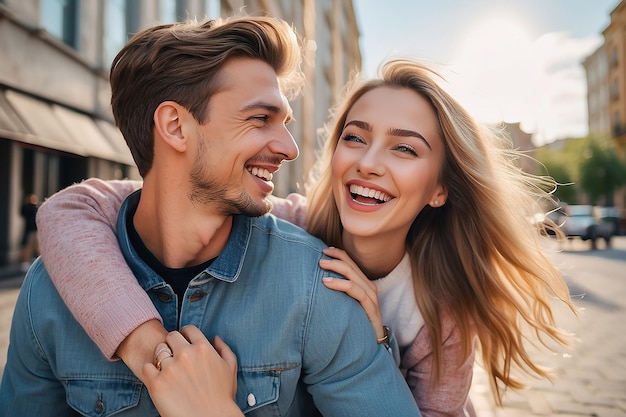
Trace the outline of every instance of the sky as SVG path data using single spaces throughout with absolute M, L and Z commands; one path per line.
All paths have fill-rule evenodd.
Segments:
M 619 4 L 619 0 L 353 0 L 360 33 L 360 45 L 365 76 L 375 76 L 379 64 L 384 60 L 393 57 L 411 57 L 427 63 L 438 71 L 444 78 L 443 86 L 479 121 L 486 123 L 519 122 L 523 131 L 533 134 L 533 141 L 537 146 L 565 138 L 586 136 L 588 131 L 585 70 L 581 63 L 603 43 L 602 32 L 610 22 L 610 12 Z

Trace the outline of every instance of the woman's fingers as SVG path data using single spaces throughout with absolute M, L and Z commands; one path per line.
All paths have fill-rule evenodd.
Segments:
M 233 400 L 236 392 L 236 380 L 237 358 L 225 342 L 217 336 L 215 340 L 215 349 L 201 331 L 193 326 L 187 326 L 179 332 L 170 332 L 166 338 L 166 343 L 159 344 L 154 352 L 157 365 L 149 362 L 144 367 L 145 383 L 154 402 L 163 416 L 193 416 L 200 415 L 207 410 L 219 411 L 217 415 L 241 415 Z
M 336 259 L 324 259 L 320 260 L 320 266 L 324 269 L 339 273 L 349 280 L 369 291 L 375 294 L 377 290 L 374 284 L 365 276 L 356 263 L 342 250 L 335 248 L 328 248 L 323 251 L 328 256 L 330 256 Z
M 234 371 L 236 374 L 237 368 L 237 360 L 236 356 L 229 347 L 219 336 L 215 336 L 213 343 L 214 347 L 217 352 L 222 358 Z
M 237 389 L 237 360 L 236 356 L 229 347 L 219 336 L 215 336 L 213 344 L 217 352 L 230 368 L 233 376 L 233 384 L 232 395 L 234 399 Z
M 192 325 L 188 325 L 181 329 L 180 333 L 189 343 L 204 342 L 208 342 L 208 340 L 204 334 L 197 327 Z M 173 334 L 178 333 L 176 332 L 172 332 Z
M 162 364 L 165 360 L 173 358 L 173 353 L 170 347 L 167 343 L 159 343 L 155 349 L 154 360 L 156 368 L 160 371 L 162 366 Z
M 383 323 L 378 300 L 377 288 L 363 273 L 360 269 L 349 257 L 344 251 L 336 248 L 328 248 L 323 251 L 328 256 L 335 259 L 324 259 L 320 260 L 320 265 L 323 269 L 335 272 L 344 276 L 347 279 L 333 278 L 327 277 L 323 279 L 324 285 L 331 289 L 343 292 L 350 296 L 359 302 L 367 315 L 373 327 L 377 338 L 382 338 L 384 335 Z

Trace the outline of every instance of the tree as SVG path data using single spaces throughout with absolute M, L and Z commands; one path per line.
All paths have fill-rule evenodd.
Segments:
M 601 203 L 607 206 L 613 206 L 613 195 L 618 188 L 626 184 L 626 162 L 619 158 L 612 143 L 608 141 L 593 140 L 589 140 L 588 145 L 583 154 L 583 159 L 580 166 L 580 178 L 579 182 L 581 187 L 587 194 L 591 204 L 595 205 Z
M 554 193 L 555 198 L 559 201 L 568 202 L 575 202 L 577 193 L 571 174 L 567 167 L 568 166 L 563 163 L 551 161 L 546 164 L 546 168 L 550 176 L 556 181 L 558 185 Z
M 576 203 L 577 191 L 572 170 L 572 163 L 568 160 L 568 156 L 563 152 L 554 151 L 547 148 L 537 150 L 536 157 L 543 167 L 541 174 L 548 175 L 554 179 L 558 185 L 553 195 L 557 201 L 571 203 Z

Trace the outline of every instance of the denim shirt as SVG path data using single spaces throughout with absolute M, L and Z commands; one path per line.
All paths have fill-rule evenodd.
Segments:
M 178 299 L 170 286 L 138 257 L 126 232 L 125 219 L 137 202 L 140 194 L 134 193 L 123 203 L 118 221 L 119 242 L 124 255 L 140 283 L 155 304 L 168 331 L 192 324 L 200 328 L 209 339 L 219 334 L 237 355 L 238 367 L 236 403 L 249 416 L 396 416 L 420 416 L 413 397 L 392 358 L 383 346 L 376 344 L 373 330 L 361 306 L 345 294 L 327 289 L 321 282 L 321 277 L 334 275 L 318 266 L 325 245 L 299 228 L 269 215 L 258 218 L 235 216 L 230 236 L 222 252 L 209 267 L 191 281 L 185 293 L 178 322 Z M 42 262 L 37 260 L 27 275 L 16 305 L 10 337 L 7 363 L 0 388 L 0 416 L 158 416 L 144 386 L 121 361 L 113 362 L 107 360 L 74 319 L 55 289 Z

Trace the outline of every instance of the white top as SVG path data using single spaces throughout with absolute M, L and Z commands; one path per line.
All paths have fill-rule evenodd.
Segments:
M 424 321 L 415 299 L 409 254 L 405 254 L 401 261 L 390 274 L 384 277 L 373 281 L 378 290 L 379 303 L 384 324 L 390 327 L 401 349 L 405 348 L 411 345 L 420 329 L 424 326 Z

